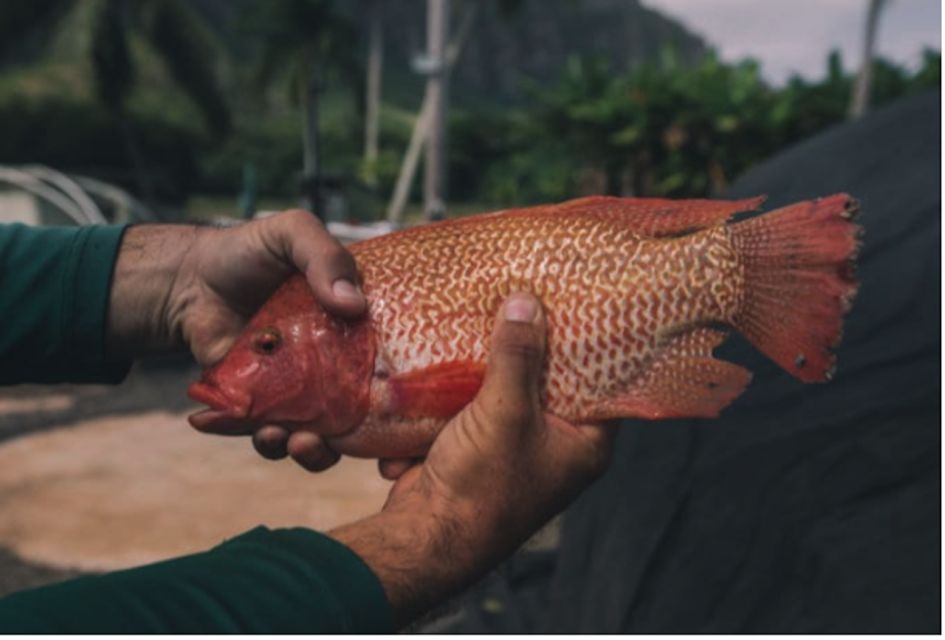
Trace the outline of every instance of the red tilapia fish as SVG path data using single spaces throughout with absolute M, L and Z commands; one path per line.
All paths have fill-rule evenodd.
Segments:
M 316 303 L 303 277 L 291 276 L 253 318 L 226 356 L 189 389 L 190 397 L 212 407 L 191 419 L 199 430 L 221 422 L 278 423 L 320 434 L 340 453 L 364 457 L 402 457 L 423 454 L 445 422 L 473 398 L 482 382 L 494 315 L 509 293 L 526 290 L 541 299 L 547 317 L 548 347 L 542 399 L 548 411 L 576 424 L 622 418 L 712 417 L 742 393 L 751 376 L 744 368 L 712 357 L 731 327 L 793 376 L 807 383 L 830 379 L 843 318 L 856 291 L 852 262 L 857 248 L 856 201 L 843 193 L 732 222 L 733 214 L 757 209 L 763 198 L 734 201 L 640 199 L 589 197 L 554 205 L 503 211 L 417 227 L 351 245 L 368 302 L 367 317 L 353 323 L 333 319 Z

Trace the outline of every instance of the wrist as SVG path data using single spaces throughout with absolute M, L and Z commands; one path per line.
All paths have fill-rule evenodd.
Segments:
M 481 557 L 481 549 L 488 548 L 469 537 L 476 528 L 467 519 L 439 506 L 415 492 L 407 496 L 398 496 L 397 500 L 385 506 L 384 511 L 357 522 L 332 531 L 327 534 L 353 550 L 372 570 L 383 587 L 398 627 L 405 625 L 475 581 L 491 566 L 488 558 Z
M 186 305 L 186 265 L 188 255 L 197 235 L 196 227 L 188 225 L 143 225 L 130 227 L 124 234 L 115 265 L 110 293 L 106 337 L 106 347 L 111 356 L 131 357 L 174 350 L 183 346 L 179 320 Z

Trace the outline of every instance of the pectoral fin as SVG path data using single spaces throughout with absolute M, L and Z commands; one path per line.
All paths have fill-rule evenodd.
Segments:
M 451 418 L 474 398 L 482 383 L 485 370 L 485 364 L 468 361 L 457 361 L 438 364 L 392 377 L 389 381 L 392 396 L 391 401 L 391 413 L 407 418 Z

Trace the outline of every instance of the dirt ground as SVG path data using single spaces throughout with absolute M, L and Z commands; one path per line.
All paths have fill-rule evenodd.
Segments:
M 0 576 L 0 591 L 7 592 L 67 577 L 75 572 L 94 572 L 136 565 L 207 548 L 255 526 L 304 526 L 325 530 L 379 510 L 390 485 L 378 476 L 374 461 L 346 459 L 324 474 L 309 474 L 289 461 L 271 462 L 258 457 L 247 438 L 227 438 L 198 434 L 185 422 L 192 405 L 183 392 L 197 372 L 185 362 L 169 361 L 136 368 L 121 386 L 12 387 L 0 390 Z

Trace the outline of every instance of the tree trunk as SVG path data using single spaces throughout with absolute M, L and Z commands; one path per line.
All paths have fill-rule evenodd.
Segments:
M 381 9 L 379 0 L 367 0 L 367 5 L 369 36 L 369 45 L 367 63 L 365 123 L 365 140 L 364 157 L 367 181 L 372 185 L 376 185 L 376 165 L 379 147 L 379 120 L 381 97 L 381 88 L 383 60 L 383 36 L 381 16 Z
M 303 58 L 300 70 L 302 76 L 300 80 L 303 117 L 303 179 L 302 190 L 303 206 L 321 219 L 325 218 L 321 195 L 319 151 L 318 106 L 318 86 L 314 61 L 314 55 L 311 49 L 305 48 L 302 54 Z
M 157 213 L 156 196 L 152 181 L 139 145 L 136 133 L 129 117 L 122 107 L 112 111 L 113 117 L 117 120 L 121 138 L 125 148 L 139 192 L 139 196 L 143 203 Z
M 850 117 L 854 119 L 864 114 L 868 107 L 872 81 L 873 63 L 877 27 L 880 13 L 886 3 L 886 0 L 870 0 L 867 16 L 862 61 L 854 86 L 849 112 Z
M 446 131 L 448 107 L 448 84 L 449 68 L 446 62 L 446 48 L 449 30 L 449 0 L 428 0 L 428 58 L 431 67 L 427 87 L 427 95 L 430 100 L 429 130 L 425 158 L 424 193 L 424 215 L 426 219 L 434 219 L 442 216 L 445 211 L 446 185 Z

